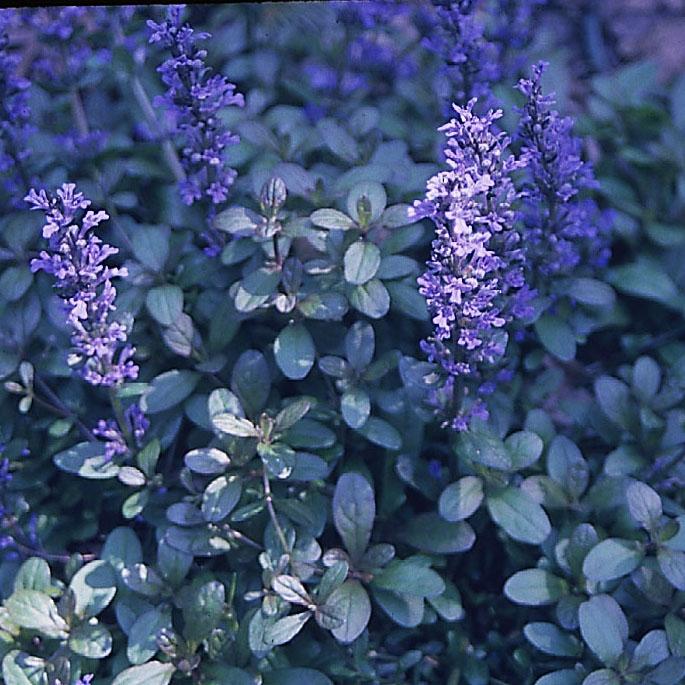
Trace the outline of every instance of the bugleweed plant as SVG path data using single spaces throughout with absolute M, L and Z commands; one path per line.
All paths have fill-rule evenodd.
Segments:
M 565 116 L 566 66 L 535 31 L 545 0 L 372 1 L 176 7 L 61 7 L 0 10 L 0 530 L 0 655 L 5 685 L 313 685 L 348 684 L 523 685 L 677 685 L 685 681 L 685 81 L 661 85 L 650 64 L 634 64 L 584 80 L 577 121 Z

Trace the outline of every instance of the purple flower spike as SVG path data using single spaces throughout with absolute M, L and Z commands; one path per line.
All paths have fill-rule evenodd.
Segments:
M 16 19 L 15 10 L 5 9 L 0 11 L 0 174 L 3 178 L 3 187 L 8 194 L 12 204 L 19 205 L 28 185 L 24 164 L 30 153 L 28 146 L 28 138 L 31 128 L 29 123 L 30 113 L 26 91 L 30 84 L 28 80 L 17 76 L 19 56 L 8 52 L 10 30 Z
M 447 417 L 445 424 L 458 431 L 466 430 L 473 419 L 488 419 L 487 409 L 478 392 L 485 380 L 495 373 L 507 346 L 506 326 L 512 319 L 531 315 L 530 302 L 535 294 L 527 287 L 524 277 L 525 257 L 520 241 L 513 204 L 518 198 L 510 175 L 523 165 L 508 152 L 509 138 L 503 133 L 494 133 L 495 122 L 502 116 L 501 111 L 490 111 L 481 118 L 472 112 L 477 100 L 472 99 L 465 108 L 453 105 L 456 117 L 440 128 L 448 138 L 444 152 L 448 168 L 428 180 L 425 199 L 416 202 L 413 211 L 416 217 L 430 217 L 437 228 L 428 269 L 418 280 L 421 294 L 425 297 L 434 325 L 434 334 L 421 344 L 431 362 L 439 363 L 446 379 L 433 398 L 434 403 Z
M 31 261 L 31 271 L 43 270 L 55 277 L 55 288 L 62 300 L 67 314 L 67 321 L 72 330 L 73 353 L 70 357 L 70 364 L 78 365 L 85 380 L 93 385 L 113 386 L 126 380 L 138 378 L 138 366 L 131 360 L 135 349 L 127 343 L 127 325 L 111 319 L 111 315 L 115 310 L 116 290 L 112 283 L 113 278 L 128 275 L 125 268 L 108 267 L 105 263 L 108 257 L 117 253 L 118 249 L 103 242 L 92 230 L 110 217 L 103 211 L 94 212 L 88 209 L 91 203 L 76 188 L 75 184 L 66 183 L 53 195 L 31 189 L 25 200 L 35 209 L 44 212 L 46 220 L 42 236 L 49 241 L 49 249 L 41 251 L 40 256 Z
M 553 108 L 554 96 L 542 94 L 541 80 L 546 64 L 541 62 L 533 67 L 533 78 L 519 80 L 518 89 L 528 98 L 521 112 L 518 135 L 522 145 L 522 157 L 527 169 L 527 180 L 523 193 L 526 248 L 531 268 L 548 281 L 550 276 L 571 274 L 584 267 L 596 268 L 607 264 L 609 256 L 610 223 L 591 198 L 580 197 L 583 192 L 598 187 L 591 165 L 581 159 L 581 141 L 572 134 L 573 120 L 562 116 Z
M 110 460 L 117 456 L 126 455 L 130 452 L 129 446 L 120 426 L 113 419 L 105 420 L 101 419 L 93 430 L 94 434 L 105 441 L 105 457 Z M 124 413 L 125 426 L 131 440 L 137 447 L 141 446 L 143 438 L 149 426 L 149 422 L 138 404 L 132 404 Z
M 171 51 L 172 57 L 157 68 L 169 90 L 158 101 L 165 105 L 174 118 L 176 131 L 184 137 L 184 143 L 181 149 L 181 161 L 187 177 L 181 184 L 180 190 L 183 201 L 189 205 L 206 198 L 214 205 L 226 202 L 229 190 L 238 173 L 228 166 L 224 158 L 226 148 L 239 142 L 238 136 L 230 132 L 221 121 L 219 112 L 229 106 L 244 106 L 244 95 L 235 92 L 236 86 L 220 75 L 209 76 L 211 70 L 205 63 L 207 52 L 196 46 L 197 41 L 209 38 L 211 34 L 195 31 L 180 19 L 184 5 L 168 7 L 166 19 L 160 24 L 149 19 L 150 43 L 160 43 Z
M 465 103 L 473 97 L 479 98 L 483 104 L 488 105 L 491 98 L 490 84 L 498 80 L 500 73 L 497 47 L 484 37 L 484 27 L 476 13 L 477 0 L 433 0 L 437 15 L 437 25 L 429 37 L 424 41 L 424 45 L 442 59 L 444 65 L 443 69 L 447 82 L 447 102 Z

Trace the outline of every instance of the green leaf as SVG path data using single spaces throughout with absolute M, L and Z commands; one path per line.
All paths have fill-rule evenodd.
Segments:
M 547 467 L 549 475 L 567 491 L 572 496 L 577 498 L 585 491 L 589 480 L 589 467 L 576 444 L 565 436 L 556 435 L 550 444 L 547 456 Z
M 112 636 L 107 628 L 91 619 L 91 621 L 80 624 L 71 630 L 68 642 L 69 648 L 75 653 L 87 658 L 96 659 L 102 659 L 108 656 L 112 650 Z
M 296 462 L 296 452 L 287 444 L 280 442 L 269 444 L 258 444 L 258 452 L 269 472 L 275 477 L 281 479 L 287 478 L 291 474 Z
M 374 576 L 372 583 L 374 587 L 406 595 L 415 595 L 421 597 L 437 597 L 445 591 L 445 583 L 437 573 L 423 564 L 414 557 L 404 560 L 394 560 Z
M 326 602 L 325 606 L 332 609 L 334 613 L 343 619 L 342 625 L 331 630 L 334 637 L 343 644 L 348 644 L 354 641 L 365 629 L 370 619 L 371 613 L 371 604 L 367 593 L 359 581 L 355 580 L 347 580 L 343 584 L 333 591 Z
M 414 283 L 409 284 L 405 281 L 400 282 L 389 282 L 385 284 L 391 298 L 391 305 L 396 311 L 419 321 L 425 321 L 429 320 L 429 316 L 425 298 L 419 293 Z
M 403 627 L 412 628 L 417 626 L 422 621 L 424 614 L 424 599 L 414 595 L 399 595 L 396 593 L 380 589 L 373 589 L 373 595 L 376 601 L 392 620 Z
M 590 278 L 576 278 L 569 281 L 567 292 L 571 298 L 583 304 L 596 307 L 610 307 L 615 303 L 616 297 L 615 293 L 612 287 L 601 281 Z
M 370 414 L 370 399 L 368 393 L 361 389 L 353 386 L 342 395 L 340 403 L 341 413 L 346 424 L 353 429 L 360 429 L 366 422 Z
M 441 494 L 438 505 L 440 515 L 446 520 L 452 522 L 463 520 L 471 516 L 479 508 L 484 496 L 482 479 L 472 476 L 466 476 L 446 487 Z
M 392 450 L 400 450 L 402 446 L 402 439 L 400 433 L 390 424 L 384 420 L 376 417 L 369 417 L 362 427 L 358 429 L 358 432 L 363 435 L 371 442 L 381 447 Z
M 592 672 L 583 680 L 582 685 L 620 685 L 621 681 L 620 676 L 610 669 L 600 669 Z
M 9 617 L 14 624 L 23 628 L 36 631 L 47 637 L 63 639 L 67 637 L 69 627 L 60 615 L 54 602 L 48 595 L 36 590 L 20 590 L 13 593 L 5 602 L 5 606 L 9 612 Z
M 648 530 L 655 528 L 659 521 L 663 512 L 661 500 L 660 496 L 648 485 L 639 481 L 634 481 L 628 487 L 626 491 L 626 498 L 631 516 L 643 527 Z
M 200 374 L 187 370 L 178 370 L 174 369 L 161 374 L 152 380 L 149 388 L 142 397 L 141 407 L 146 413 L 153 414 L 161 412 L 178 405 L 192 393 L 200 379 Z
M 2 664 L 3 685 L 42 685 L 46 682 L 45 669 L 45 661 L 39 658 L 17 650 L 11 650 L 4 656 Z
M 101 559 L 108 562 L 119 574 L 126 567 L 142 562 L 143 557 L 142 546 L 136 534 L 131 528 L 120 526 L 111 531 L 107 537 L 100 554 Z
M 661 384 L 661 370 L 658 364 L 651 357 L 643 356 L 637 359 L 633 367 L 632 378 L 632 388 L 634 393 L 645 400 L 651 400 L 657 393 Z
M 675 588 L 682 591 L 685 590 L 685 553 L 672 550 L 663 547 L 658 550 L 657 557 L 659 567 L 666 578 Z
M 350 328 L 345 337 L 345 346 L 346 358 L 355 370 L 362 371 L 370 364 L 374 354 L 375 348 L 375 335 L 373 327 L 369 323 L 362 321 L 356 321 Z
M 351 244 L 346 251 L 344 257 L 344 274 L 346 282 L 356 285 L 361 285 L 368 282 L 375 276 L 381 261 L 380 251 L 377 246 L 372 243 L 367 241 L 360 240 Z
M 293 401 L 288 403 L 277 415 L 275 419 L 275 429 L 278 431 L 284 431 L 289 429 L 305 416 L 309 411 L 312 406 L 312 399 L 301 397 Z
M 349 298 L 351 305 L 363 314 L 373 319 L 377 319 L 381 318 L 388 312 L 390 304 L 390 299 L 388 291 L 381 281 L 377 279 L 373 279 L 362 285 L 355 286 L 350 293 Z
M 554 603 L 567 594 L 568 588 L 565 581 L 549 572 L 542 569 L 533 568 L 520 571 L 516 573 L 507 580 L 504 586 L 504 593 L 513 603 L 529 606 L 541 606 Z
M 349 310 L 347 299 L 341 293 L 333 292 L 324 292 L 322 293 L 312 293 L 297 302 L 297 308 L 305 318 L 328 321 L 340 321 Z
M 297 635 L 311 617 L 312 613 L 308 611 L 284 617 L 272 624 L 268 625 L 264 633 L 264 641 L 271 646 L 276 646 L 284 644 L 288 642 Z
M 140 665 L 149 661 L 158 651 L 157 639 L 161 631 L 166 628 L 171 628 L 171 615 L 169 611 L 156 607 L 143 613 L 135 620 L 128 633 L 128 641 L 126 655 L 130 663 L 134 665 Z
M 210 447 L 206 448 L 198 448 L 190 451 L 185 455 L 184 460 L 187 467 L 192 471 L 204 475 L 216 475 L 223 474 L 230 465 L 231 461 L 226 453 L 216 448 Z M 225 430 L 219 426 L 227 426 L 232 427 L 236 418 L 231 414 L 220 414 L 213 418 L 213 424 L 215 419 L 222 417 L 215 426 L 220 430 L 235 435 L 234 431 L 238 429 L 234 427 L 230 430 Z M 243 427 L 243 422 L 249 423 L 252 430 L 252 435 L 256 435 L 256 431 L 250 422 L 244 419 L 239 419 L 240 423 L 235 426 Z
M 211 420 L 214 428 L 219 431 L 237 437 L 245 438 L 256 437 L 260 434 L 252 422 L 247 419 L 236 416 L 230 413 L 221 413 L 213 416 Z M 211 448 L 202 451 L 206 454 Z
M 271 379 L 268 365 L 262 353 L 255 350 L 247 350 L 240 355 L 232 371 L 231 388 L 237 397 L 248 416 L 255 416 L 264 408 L 271 390 Z M 236 410 L 230 409 L 231 413 L 240 414 Z
M 313 366 L 316 354 L 316 350 L 313 339 L 305 326 L 301 323 L 287 325 L 277 337 L 274 344 L 274 353 L 278 366 L 286 377 L 292 380 L 301 380 L 305 378 Z
M 398 228 L 415 223 L 417 220 L 414 216 L 410 216 L 411 205 L 405 204 L 398 204 L 387 207 L 384 211 L 381 220 L 382 225 L 388 228 Z
M 106 560 L 95 560 L 80 568 L 72 578 L 69 586 L 74 592 L 76 601 L 75 608 L 76 615 L 86 618 L 97 615 L 110 604 L 116 593 L 116 578 L 113 568 Z
M 406 525 L 400 535 L 403 540 L 417 549 L 425 552 L 439 554 L 452 554 L 466 551 L 472 547 L 475 541 L 475 535 L 473 529 L 465 521 L 448 522 L 439 517 L 437 513 L 429 512 L 412 517 Z
M 546 674 L 537 680 L 534 685 L 581 685 L 581 681 L 582 675 L 574 669 L 563 669 Z
M 465 614 L 460 595 L 456 587 L 448 581 L 445 582 L 445 591 L 440 595 L 436 597 L 427 597 L 430 604 L 445 621 L 452 622 L 463 619 Z
M 95 479 L 106 479 L 115 477 L 119 471 L 119 466 L 105 456 L 104 443 L 93 441 L 95 442 L 83 442 L 54 455 L 53 460 L 56 466 L 64 471 L 78 475 L 84 478 Z
M 669 307 L 678 308 L 678 288 L 661 263 L 649 257 L 639 256 L 634 262 L 609 269 L 608 278 L 609 282 L 617 288 L 620 292 L 637 297 L 655 301 Z
M 328 677 L 316 670 L 307 668 L 287 668 L 268 671 L 263 674 L 264 685 L 334 685 Z
M 632 406 L 629 389 L 627 385 L 621 381 L 609 376 L 602 376 L 595 381 L 594 386 L 595 394 L 600 407 L 606 416 L 614 423 L 625 429 L 629 429 L 631 424 L 634 412 Z
M 512 457 L 502 440 L 495 436 L 484 432 L 470 430 L 460 434 L 457 444 L 458 454 L 469 460 L 481 465 L 500 470 L 509 470 L 513 469 Z
M 638 567 L 644 555 L 641 545 L 634 541 L 608 538 L 596 545 L 587 555 L 583 563 L 583 573 L 589 579 L 598 582 L 612 580 L 627 575 Z
M 14 591 L 23 590 L 34 590 L 48 594 L 52 588 L 50 567 L 44 559 L 36 557 L 32 557 L 23 562 L 18 571 L 14 579 L 13 586 Z
M 133 253 L 136 258 L 144 265 L 151 270 L 159 273 L 163 268 L 168 257 L 170 241 L 170 230 L 167 226 L 138 225 L 133 233 L 131 238 Z
M 664 624 L 670 649 L 673 655 L 679 657 L 685 657 L 685 621 L 678 617 L 674 613 L 670 613 L 665 616 Z
M 145 664 L 128 668 L 118 674 L 110 685 L 168 685 L 176 669 L 174 665 L 170 663 L 165 663 L 153 661 Z
M 205 583 L 185 598 L 185 604 L 183 608 L 184 624 L 184 635 L 186 639 L 197 642 L 207 639 L 219 624 L 226 611 L 226 593 L 224 585 L 218 581 L 214 580 Z
M 178 317 L 167 327 L 162 331 L 162 337 L 166 346 L 173 352 L 183 357 L 190 357 L 193 351 L 193 341 L 196 335 L 192 320 L 190 316 L 184 313 L 180 313 Z
M 540 544 L 546 540 L 551 531 L 551 524 L 543 508 L 521 489 L 512 487 L 507 487 L 493 491 L 486 499 L 486 505 L 493 520 L 517 541 L 533 544 Z
M 218 213 L 214 218 L 213 224 L 216 229 L 233 234 L 253 231 L 261 224 L 261 217 L 251 210 L 243 207 L 235 206 L 226 209 Z
M 182 289 L 174 285 L 164 285 L 153 288 L 147 293 L 146 300 L 146 304 L 150 313 L 157 322 L 164 326 L 170 326 L 183 312 L 183 293 Z
M 536 321 L 534 327 L 540 341 L 547 351 L 558 358 L 563 361 L 570 361 L 575 358 L 576 350 L 576 342 L 574 333 L 570 327 L 566 322 L 555 316 L 549 315 L 544 315 Z
M 346 131 L 334 120 L 330 118 L 325 118 L 318 121 L 316 127 L 321 136 L 323 143 L 337 156 L 349 163 L 353 163 L 357 161 L 359 156 L 359 151 L 357 143 L 351 135 Z
M 232 475 L 228 477 L 222 476 L 212 481 L 206 488 L 202 497 L 202 501 L 201 510 L 205 520 L 209 522 L 218 522 L 224 519 L 233 510 L 240 500 L 242 489 L 241 482 L 237 475 Z
M 380 183 L 373 181 L 364 181 L 351 188 L 346 200 L 347 213 L 358 223 L 362 223 L 359 212 L 360 207 L 367 203 L 370 209 L 369 224 L 378 220 L 381 216 L 387 205 L 387 196 L 384 188 Z
M 373 488 L 365 478 L 356 472 L 350 472 L 342 475 L 337 482 L 333 500 L 333 518 L 336 529 L 353 561 L 359 561 L 369 544 L 375 516 L 375 501 Z
M 272 581 L 272 588 L 281 598 L 287 602 L 307 607 L 313 603 L 311 597 L 298 578 L 286 574 L 282 574 L 275 577 Z
M 588 601 L 582 603 L 579 608 L 579 621 L 581 635 L 588 646 L 605 665 L 610 666 L 616 663 L 623 652 L 623 648 L 628 636 L 628 625 L 624 614 L 617 602 L 611 596 L 603 594 L 591 597 Z
M 313 212 L 310 218 L 311 222 L 316 226 L 326 229 L 333 230 L 347 230 L 356 227 L 356 223 L 350 217 L 336 209 L 320 209 Z
M 33 282 L 33 275 L 27 266 L 11 266 L 6 268 L 0 277 L 0 294 L 6 301 L 13 302 L 21 298 L 26 292 Z
M 525 636 L 534 647 L 547 654 L 563 657 L 578 657 L 582 651 L 582 647 L 577 639 L 571 635 L 563 631 L 553 623 L 539 622 L 534 622 L 526 625 L 523 631 Z
M 509 435 L 505 441 L 505 446 L 511 457 L 513 469 L 522 469 L 532 465 L 539 459 L 544 448 L 544 444 L 542 440 L 536 433 L 529 431 L 520 431 Z

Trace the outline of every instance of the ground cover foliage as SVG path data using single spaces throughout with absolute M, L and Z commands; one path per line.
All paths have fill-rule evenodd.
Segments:
M 558 48 L 545 1 L 377 2 L 160 7 L 94 7 L 0 10 L 0 376 L 0 656 L 6 685 L 86 685 L 411 683 L 568 685 L 677 684 L 685 680 L 685 343 L 685 232 L 685 79 L 659 80 L 655 64 L 636 62 L 597 72 L 598 34 L 589 30 L 590 58 Z

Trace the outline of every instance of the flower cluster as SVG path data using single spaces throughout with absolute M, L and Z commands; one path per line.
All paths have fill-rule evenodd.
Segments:
M 49 88 L 74 86 L 89 67 L 101 67 L 111 62 L 111 49 L 93 46 L 93 34 L 110 31 L 110 7 L 65 6 L 22 9 L 21 14 L 22 24 L 34 34 L 38 50 L 31 66 L 33 77 Z
M 420 292 L 425 297 L 435 327 L 433 335 L 422 343 L 422 348 L 432 362 L 438 362 L 446 373 L 446 382 L 436 393 L 434 401 L 450 418 L 449 423 L 454 430 L 465 430 L 474 417 L 487 418 L 487 410 L 480 395 L 492 392 L 491 376 L 497 374 L 497 363 L 505 353 L 507 337 L 504 327 L 513 318 L 524 318 L 531 315 L 531 301 L 534 295 L 526 285 L 524 277 L 524 255 L 516 225 L 516 216 L 513 206 L 518 197 L 511 176 L 523 164 L 508 152 L 509 138 L 503 133 L 495 133 L 494 126 L 503 112 L 491 110 L 481 118 L 473 112 L 477 100 L 471 99 L 465 108 L 453 105 L 456 117 L 441 128 L 447 138 L 445 153 L 448 168 L 429 179 L 425 199 L 414 204 L 414 217 L 431 217 L 437 229 L 427 270 L 419 279 Z
M 497 47 L 484 37 L 484 26 L 476 12 L 478 0 L 433 0 L 437 15 L 437 24 L 431 35 L 424 40 L 424 45 L 439 56 L 443 64 L 443 72 L 446 82 L 441 88 L 447 92 L 441 93 L 447 102 L 465 103 L 475 96 L 486 106 L 492 97 L 490 85 L 500 77 Z
M 526 49 L 531 42 L 536 19 L 536 13 L 548 0 L 493 0 L 489 14 L 492 20 L 487 32 L 488 38 L 498 47 L 500 71 L 503 78 L 517 78 L 528 63 Z
M 112 419 L 100 420 L 93 432 L 98 437 L 105 441 L 105 456 L 109 461 L 115 457 L 128 454 L 130 450 L 126 437 L 138 447 L 142 445 L 142 440 L 149 426 L 149 422 L 138 404 L 132 404 L 125 411 L 123 415 L 124 423 L 124 430 Z
M 110 318 L 115 309 L 116 290 L 112 283 L 113 278 L 127 275 L 126 269 L 106 266 L 106 260 L 118 252 L 117 248 L 104 243 L 92 230 L 110 217 L 104 212 L 87 211 L 78 224 L 77 215 L 92 204 L 80 192 L 76 192 L 75 184 L 66 183 L 53 195 L 48 196 L 44 190 L 31 189 L 25 200 L 35 209 L 45 212 L 46 222 L 43 228 L 43 237 L 49 240 L 49 250 L 41 251 L 40 256 L 31 262 L 32 272 L 42 270 L 54 276 L 56 289 L 64 304 L 68 323 L 72 330 L 72 343 L 75 349 L 69 363 L 79 365 L 84 379 L 92 385 L 114 386 L 127 379 L 136 379 L 139 370 L 132 360 L 134 348 L 127 343 L 127 325 Z
M 243 95 L 235 92 L 236 86 L 221 75 L 209 75 L 211 70 L 205 63 L 207 52 L 197 47 L 197 41 L 209 38 L 210 34 L 196 32 L 180 19 L 183 6 L 169 6 L 165 20 L 159 24 L 149 19 L 150 43 L 160 43 L 170 50 L 172 57 L 157 68 L 168 90 L 160 100 L 168 109 L 175 121 L 175 129 L 184 136 L 181 158 L 187 178 L 181 182 L 182 200 L 189 205 L 203 199 L 209 199 L 213 205 L 226 202 L 229 190 L 238 173 L 228 166 L 224 157 L 226 148 L 239 142 L 238 136 L 230 132 L 222 122 L 218 113 L 227 106 L 244 106 Z
M 557 275 L 568 275 L 580 267 L 587 266 L 594 268 L 606 265 L 610 256 L 609 245 L 610 223 L 591 198 L 581 197 L 582 192 L 597 187 L 591 165 L 581 159 L 581 141 L 572 134 L 573 120 L 562 116 L 553 108 L 554 98 L 542 92 L 541 79 L 545 66 L 543 62 L 534 66 L 532 79 L 521 79 L 517 87 L 527 98 L 522 110 L 517 136 L 521 143 L 521 156 L 526 165 L 527 179 L 523 193 L 524 234 L 529 263 L 536 279 L 537 273 L 544 279 Z
M 30 82 L 17 74 L 18 56 L 9 52 L 9 33 L 15 18 L 14 10 L 0 10 L 0 173 L 3 177 L 3 186 L 13 204 L 19 203 L 29 184 L 24 165 L 26 159 L 30 154 L 28 143 L 30 111 L 26 91 Z
M 331 54 L 327 61 L 314 57 L 307 58 L 302 65 L 302 71 L 314 91 L 328 96 L 348 98 L 362 91 L 367 92 L 372 88 L 383 91 L 392 89 L 396 81 L 416 74 L 419 66 L 416 51 L 412 50 L 420 35 L 430 31 L 426 27 L 434 23 L 434 16 L 422 2 L 405 2 L 399 3 L 394 0 L 369 0 L 361 2 L 335 1 L 328 3 L 335 13 L 336 24 L 344 29 L 341 35 L 351 34 L 354 38 L 347 42 L 339 64 L 337 54 Z M 315 121 L 328 111 L 319 105 L 307 103 L 304 108 Z M 327 42 L 334 42 L 327 33 Z

